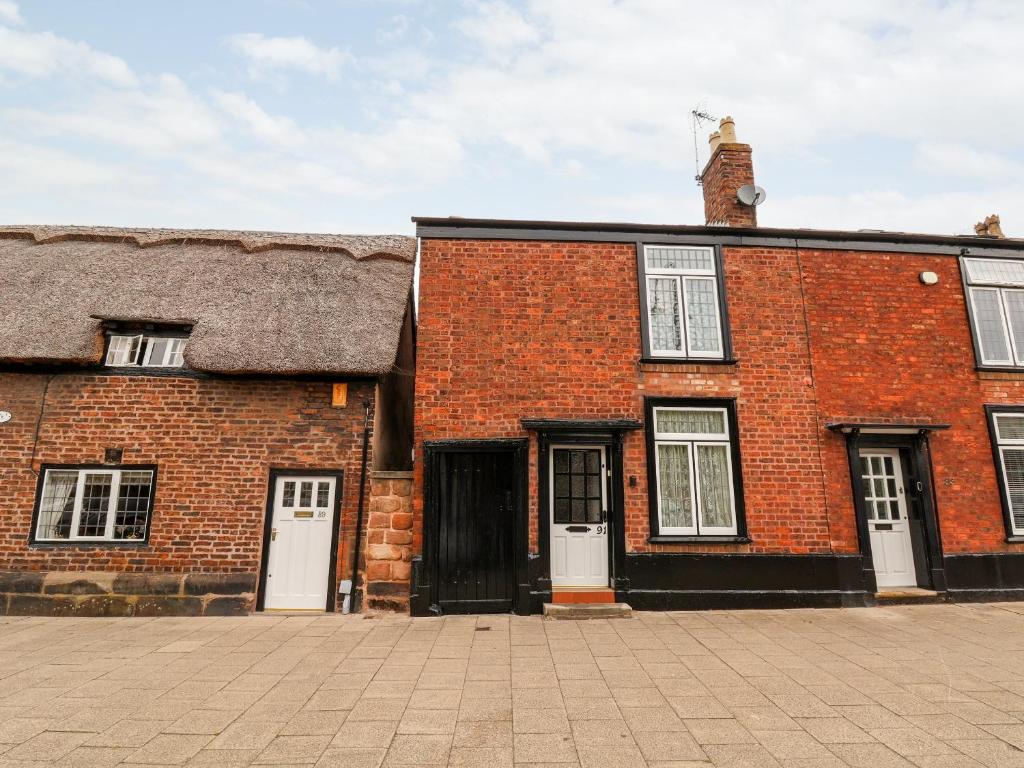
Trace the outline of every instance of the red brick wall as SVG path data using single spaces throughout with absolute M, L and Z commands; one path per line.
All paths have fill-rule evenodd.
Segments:
M 630 432 L 623 447 L 628 551 L 857 552 L 858 547 L 844 439 L 824 428 L 828 422 L 846 420 L 950 422 L 954 428 L 931 438 L 942 542 L 946 553 L 1007 550 L 1003 523 L 983 405 L 987 403 L 1024 403 L 1024 374 L 977 374 L 956 257 L 764 248 L 725 248 L 724 257 L 736 366 L 642 364 L 635 246 L 626 244 L 445 240 L 422 241 L 416 421 L 417 456 L 424 440 L 527 436 L 518 423 L 524 417 L 643 420 L 643 395 L 737 397 L 749 545 L 650 545 L 644 434 Z M 416 462 L 415 550 L 422 549 L 422 462 Z M 536 444 L 532 444 L 530 465 L 531 545 L 536 551 Z M 917 279 L 923 269 L 939 273 L 940 284 L 926 288 Z
M 0 407 L 14 416 L 0 431 L 0 570 L 183 572 L 255 572 L 259 571 L 269 468 L 344 468 L 339 575 L 348 577 L 348 545 L 354 526 L 358 495 L 364 400 L 373 403 L 373 383 L 350 383 L 347 408 L 332 408 L 330 383 L 277 380 L 241 380 L 72 374 L 55 376 L 49 384 L 34 459 L 33 442 L 47 376 L 31 374 L 1 374 Z M 27 545 L 37 483 L 34 472 L 42 464 L 102 463 L 105 447 L 122 447 L 124 464 L 158 464 L 157 487 L 148 547 L 134 548 L 108 546 L 32 548 Z
M 624 444 L 624 476 L 637 476 L 637 486 L 624 488 L 629 551 L 827 552 L 832 548 L 824 501 L 797 264 L 792 251 L 763 249 L 726 252 L 726 271 L 730 295 L 771 297 L 771 301 L 731 302 L 733 341 L 741 366 L 646 365 L 639 363 L 641 344 L 635 246 L 619 244 L 423 240 L 421 247 L 420 318 L 418 345 L 416 444 L 435 439 L 526 436 L 519 423 L 522 417 L 602 419 L 626 417 L 643 420 L 643 396 L 737 396 L 748 526 L 754 545 L 648 545 L 649 522 L 644 435 L 630 432 Z M 536 550 L 536 444 L 531 446 L 531 544 Z M 416 549 L 422 548 L 422 462 L 417 462 Z
M 984 412 L 984 404 L 1024 404 L 1024 375 L 977 372 L 958 260 L 951 256 L 813 251 L 802 251 L 821 422 L 850 420 L 948 423 L 952 429 L 934 434 L 930 439 L 943 550 L 948 554 L 968 552 L 1021 551 L 1021 545 L 1007 545 L 991 445 Z M 824 438 L 827 447 L 826 477 L 834 530 L 842 530 L 844 539 L 856 543 L 849 478 L 842 438 L 830 435 Z M 940 277 L 937 285 L 924 286 L 918 278 L 922 271 L 933 271 Z

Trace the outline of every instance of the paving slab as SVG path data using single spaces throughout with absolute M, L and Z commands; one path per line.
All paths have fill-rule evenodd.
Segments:
M 631 620 L 545 621 L 537 617 L 469 616 L 420 619 L 392 616 L 276 616 L 81 620 L 72 618 L 0 617 L 0 763 L 66 766 L 167 765 L 209 766 L 298 765 L 354 768 L 407 765 L 508 766 L 643 766 L 658 768 L 730 766 L 966 768 L 1024 765 L 1024 603 L 1003 603 L 780 611 L 636 612 Z

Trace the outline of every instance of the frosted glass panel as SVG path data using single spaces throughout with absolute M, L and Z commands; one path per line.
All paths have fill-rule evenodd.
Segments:
M 652 270 L 663 269 L 713 271 L 715 266 L 713 253 L 711 249 L 674 247 L 650 247 L 646 249 L 647 259 L 647 269 Z
M 688 410 L 656 409 L 656 433 L 661 434 L 685 434 L 726 435 L 725 412 L 718 410 Z
M 685 283 L 687 323 L 687 332 L 690 353 L 709 353 L 721 351 L 721 340 L 719 330 L 717 305 L 714 278 L 686 278 Z
M 729 474 L 727 445 L 697 445 L 697 470 L 699 478 L 701 521 L 701 527 L 730 528 L 734 525 L 730 494 L 731 480 Z
M 688 445 L 658 445 L 658 453 L 660 508 L 660 528 L 691 528 L 694 524 L 692 501 L 692 492 L 690 484 L 690 462 Z
M 674 278 L 650 278 L 648 282 L 648 295 L 651 341 L 652 349 L 658 351 L 682 351 L 681 319 L 679 313 L 679 287 L 678 280 Z
M 968 277 L 970 282 L 992 283 L 1008 285 L 1024 285 L 1024 261 L 1006 260 L 1002 259 L 996 260 L 966 259 Z
M 999 414 L 995 416 L 998 440 L 1024 440 L 1024 414 Z
M 1004 472 L 1011 515 L 1015 533 L 1024 530 L 1024 448 L 1005 448 L 1001 450 L 1003 460 Z
M 971 295 L 973 304 L 975 325 L 981 347 L 983 362 L 1004 362 L 1010 360 L 1009 347 L 1004 323 L 1001 314 L 999 293 L 998 289 L 980 288 L 971 288 Z

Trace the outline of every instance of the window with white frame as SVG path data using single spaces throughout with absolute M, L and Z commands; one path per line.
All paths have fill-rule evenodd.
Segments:
M 174 368 L 184 366 L 183 353 L 187 339 L 183 337 L 167 336 L 157 336 L 113 334 L 109 338 L 107 354 L 105 361 L 106 366 L 124 367 L 131 366 Z
M 719 290 L 718 259 L 712 247 L 646 245 L 642 248 L 647 314 L 647 343 L 651 357 L 723 359 L 725 355 L 721 302 Z
M 995 412 L 991 414 L 993 434 L 999 459 L 999 471 L 1007 508 L 1007 517 L 1011 535 L 1024 535 L 1024 407 L 1018 412 Z
M 652 410 L 650 429 L 653 437 L 651 443 L 654 454 L 655 479 L 652 485 L 656 498 L 656 519 L 652 521 L 652 533 L 664 536 L 678 535 L 693 536 L 735 536 L 738 532 L 736 486 L 734 480 L 733 451 L 734 428 L 731 422 L 730 409 L 723 407 L 677 406 L 655 406 Z
M 963 262 L 971 316 L 978 348 L 981 365 L 1024 367 L 1024 260 L 965 258 Z
M 52 467 L 45 469 L 37 509 L 34 539 L 41 542 L 81 541 L 114 542 L 144 540 L 147 535 L 153 499 L 154 470 L 133 467 L 115 468 L 88 468 Z

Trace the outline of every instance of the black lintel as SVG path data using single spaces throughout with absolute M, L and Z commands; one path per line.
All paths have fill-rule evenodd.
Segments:
M 520 423 L 524 429 L 545 432 L 573 431 L 578 432 L 616 432 L 638 430 L 644 426 L 641 421 L 629 419 L 588 420 L 571 420 L 536 418 L 523 418 Z
M 901 430 L 909 432 L 921 432 L 942 431 L 950 428 L 951 424 L 927 423 L 889 423 L 867 422 L 834 422 L 826 425 L 829 430 L 836 432 L 859 431 L 872 429 L 883 430 Z

